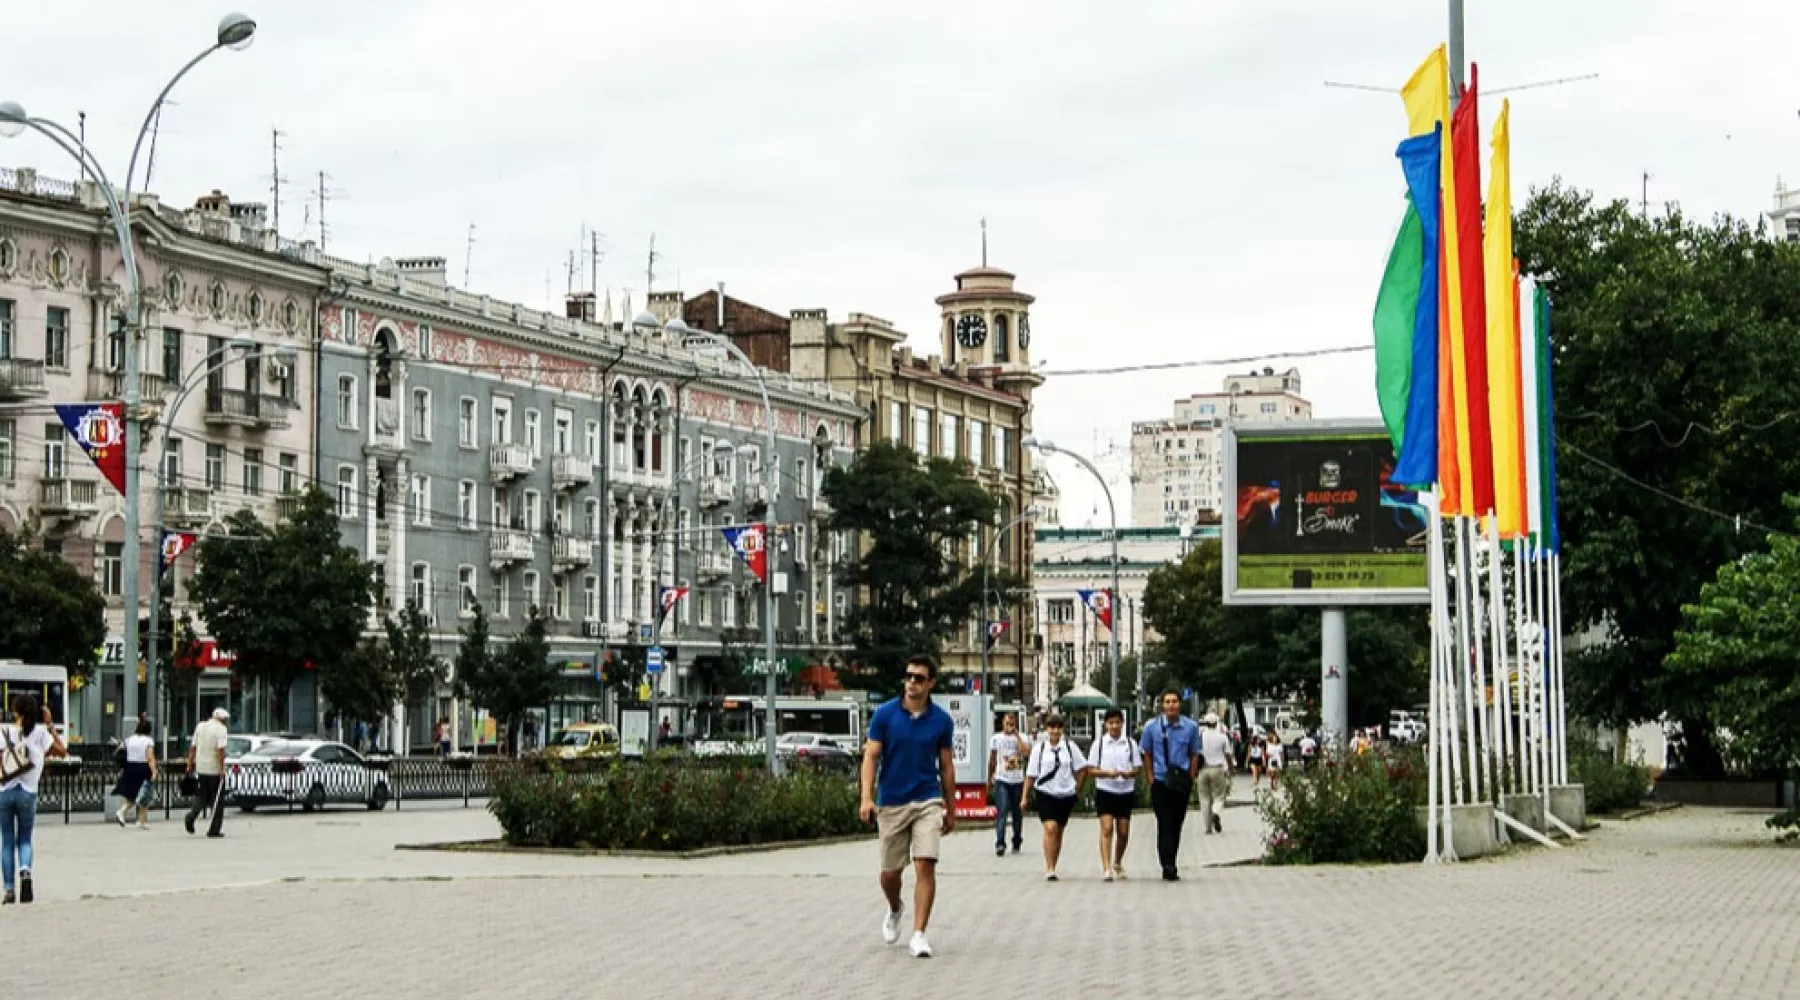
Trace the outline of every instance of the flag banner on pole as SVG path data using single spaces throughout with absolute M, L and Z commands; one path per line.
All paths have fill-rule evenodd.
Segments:
M 1558 523 L 1557 477 L 1555 445 L 1555 426 L 1550 353 L 1551 323 L 1551 303 L 1546 289 L 1540 285 L 1535 288 L 1534 307 L 1537 330 L 1536 357 L 1539 397 L 1541 407 L 1538 445 L 1540 454 L 1542 496 L 1539 503 L 1544 519 L 1543 533 L 1546 552 L 1552 555 L 1560 553 L 1560 533 Z
M 767 583 L 767 551 L 764 524 L 756 523 L 746 525 L 724 527 L 720 529 L 728 545 L 739 557 L 759 582 Z
M 988 622 L 986 628 L 985 645 L 990 651 L 1006 631 L 1008 627 L 1008 622 L 1001 620 Z
M 159 573 L 165 571 L 197 542 L 197 535 L 193 533 L 169 531 L 165 530 L 162 535 L 159 548 L 160 560 Z
M 1463 515 L 1482 517 L 1494 510 L 1493 452 L 1488 404 L 1486 321 L 1479 124 L 1477 94 L 1478 68 L 1471 64 L 1468 84 L 1452 114 L 1451 143 L 1454 150 L 1454 194 L 1446 200 L 1455 202 L 1453 262 L 1457 277 L 1452 289 L 1453 371 L 1457 384 L 1457 422 L 1462 435 L 1458 442 L 1459 466 L 1463 482 Z
M 1397 456 L 1392 481 L 1397 484 L 1429 488 L 1438 476 L 1438 389 L 1440 184 L 1443 129 L 1435 124 L 1431 133 L 1405 139 L 1396 150 L 1407 184 L 1407 205 L 1379 291 L 1374 318 L 1378 396 L 1380 408 Z
M 664 621 L 681 599 L 687 595 L 690 588 L 686 587 L 662 587 L 659 592 L 658 611 L 658 624 Z
M 122 403 L 99 403 L 55 404 L 54 408 L 65 427 L 107 480 L 123 496 L 125 476 L 125 434 Z
M 1510 177 L 1510 104 L 1504 100 L 1494 124 L 1484 251 L 1487 320 L 1486 333 L 1488 388 L 1496 525 L 1499 537 L 1516 538 L 1523 536 L 1524 485 L 1520 458 L 1522 450 L 1516 309 Z
M 1111 630 L 1113 626 L 1113 608 L 1110 590 L 1104 589 L 1095 590 L 1078 590 L 1079 598 L 1102 624 Z

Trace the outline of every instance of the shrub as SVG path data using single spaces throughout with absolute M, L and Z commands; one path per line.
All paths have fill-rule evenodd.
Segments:
M 1649 771 L 1641 762 L 1621 763 L 1614 761 L 1609 750 L 1591 742 L 1572 741 L 1569 747 L 1569 772 L 1571 781 L 1584 786 L 1586 811 L 1591 814 L 1611 812 L 1635 807 L 1643 801 L 1650 786 Z
M 1800 839 L 1800 807 L 1792 807 L 1770 818 L 1765 822 L 1769 828 L 1777 831 L 1776 838 L 1779 843 L 1789 843 Z
M 1273 864 L 1362 863 L 1416 861 L 1425 855 L 1426 835 L 1416 810 L 1426 802 L 1425 764 L 1421 751 L 1415 748 L 1353 756 L 1307 770 L 1287 769 L 1282 776 L 1287 795 L 1259 796 L 1257 808 L 1268 826 L 1265 860 Z
M 644 764 L 615 763 L 578 774 L 557 767 L 542 771 L 529 767 L 510 769 L 497 779 L 489 808 L 498 820 L 509 845 L 679 851 L 718 846 L 748 845 L 846 835 L 865 830 L 857 814 L 859 794 L 855 784 L 842 776 L 807 772 L 774 779 L 758 768 L 699 766 L 658 761 Z

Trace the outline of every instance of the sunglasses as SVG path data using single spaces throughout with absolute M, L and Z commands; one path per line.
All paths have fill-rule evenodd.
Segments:
M 928 684 L 932 682 L 932 677 L 926 673 L 907 672 L 903 675 L 906 682 L 915 682 L 921 684 Z

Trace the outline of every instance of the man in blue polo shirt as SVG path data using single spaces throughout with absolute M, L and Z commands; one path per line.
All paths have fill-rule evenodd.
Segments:
M 912 657 L 905 666 L 903 697 L 881 704 L 870 720 L 861 772 L 861 819 L 878 825 L 881 858 L 879 882 L 888 907 L 882 928 L 883 940 L 892 945 L 899 939 L 903 906 L 901 899 L 903 873 L 910 856 L 915 873 L 915 919 L 910 951 L 913 957 L 931 957 L 926 932 L 935 898 L 935 870 L 941 836 L 955 829 L 954 796 L 953 722 L 948 713 L 929 700 L 937 671 L 936 659 L 923 654 Z
M 1181 697 L 1171 690 L 1163 692 L 1160 701 L 1162 714 L 1144 727 L 1140 745 L 1146 759 L 1153 762 L 1152 805 L 1157 824 L 1157 849 L 1164 881 L 1178 881 L 1177 858 L 1183 826 L 1198 767 L 1200 735 L 1198 725 L 1181 715 Z

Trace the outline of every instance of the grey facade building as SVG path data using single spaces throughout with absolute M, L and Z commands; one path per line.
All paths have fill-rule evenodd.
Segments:
M 611 717 L 647 691 L 610 683 L 656 639 L 670 658 L 659 690 L 671 728 L 682 729 L 686 707 L 697 695 L 760 691 L 759 679 L 741 675 L 738 656 L 761 656 L 761 586 L 726 546 L 721 527 L 762 520 L 764 503 L 774 503 L 779 527 L 769 546 L 779 656 L 797 666 L 834 663 L 852 590 L 839 584 L 837 568 L 852 542 L 822 529 L 828 512 L 818 492 L 825 471 L 852 458 L 864 414 L 848 394 L 767 370 L 777 429 L 776 455 L 764 456 L 764 413 L 755 381 L 740 365 L 662 325 L 680 312 L 680 293 L 652 295 L 655 328 L 595 321 L 592 295 L 574 295 L 564 316 L 536 311 L 447 286 L 442 257 L 360 264 L 315 255 L 332 273 L 332 295 L 320 311 L 317 479 L 337 496 L 345 541 L 379 564 L 387 608 L 414 601 L 431 617 L 437 652 L 453 664 L 461 626 L 478 602 L 488 611 L 496 641 L 517 632 L 533 605 L 549 617 L 552 659 L 565 666 L 566 690 L 535 722 L 547 733 L 572 721 Z M 485 732 L 448 687 L 398 713 L 408 744 L 427 745 L 437 719 L 454 719 L 459 746 Z M 669 587 L 690 588 L 657 630 L 659 596 Z M 767 497 L 761 470 L 765 459 L 777 464 L 778 488 Z

